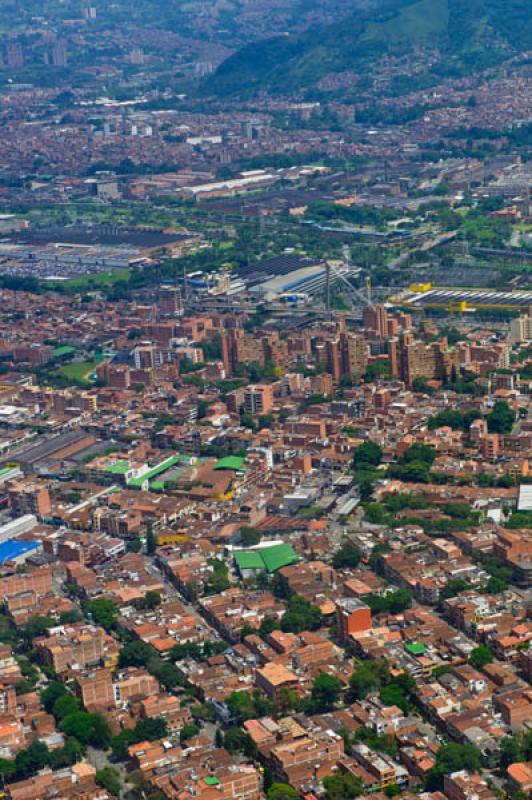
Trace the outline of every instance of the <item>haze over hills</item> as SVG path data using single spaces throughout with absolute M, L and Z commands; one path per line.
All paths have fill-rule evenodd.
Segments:
M 311 26 L 332 24 L 357 8 L 370 8 L 378 0 L 259 0 L 151 0 L 137 0 L 133 3 L 121 0 L 110 3 L 103 0 L 92 0 L 91 5 L 96 11 L 93 27 L 105 30 L 114 25 L 162 30 L 189 37 L 221 43 L 234 49 L 253 41 L 288 31 L 294 34 L 302 33 Z M 42 0 L 26 0 L 22 8 L 13 0 L 0 0 L 0 32 L 3 24 L 7 32 L 32 28 L 37 31 L 44 20 L 53 20 L 55 24 L 70 24 L 81 12 L 84 5 L 77 0 L 66 0 L 60 3 L 49 3 Z
M 443 76 L 457 77 L 479 71 L 532 47 L 532 17 L 528 0 L 389 0 L 372 9 L 358 7 L 342 20 L 328 25 L 318 25 L 301 34 L 280 36 L 246 46 L 222 63 L 215 74 L 206 82 L 205 91 L 214 93 L 250 95 L 265 90 L 279 94 L 310 89 L 330 73 L 369 71 L 371 63 L 384 54 L 403 56 L 418 50 L 433 51 L 431 62 L 425 72 L 420 73 L 419 80 L 428 86 Z

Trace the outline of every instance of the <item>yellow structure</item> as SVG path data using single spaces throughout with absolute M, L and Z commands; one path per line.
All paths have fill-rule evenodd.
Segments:
M 467 301 L 458 301 L 460 302 L 450 303 L 448 307 L 450 311 L 456 313 L 462 313 L 467 310 L 468 306 Z
M 431 283 L 427 282 L 428 283 L 415 283 L 410 285 L 410 291 L 419 293 L 423 293 L 428 291 L 433 288 Z
M 171 531 L 166 532 L 161 532 L 157 533 L 156 537 L 157 545 L 159 546 L 175 544 L 183 544 L 188 542 L 189 538 L 187 535 L 175 533 Z

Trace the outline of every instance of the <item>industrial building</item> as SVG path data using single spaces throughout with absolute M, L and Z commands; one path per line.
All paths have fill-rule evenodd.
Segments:
M 271 300 L 287 294 L 307 294 L 311 295 L 325 290 L 328 278 L 328 267 L 322 263 L 302 267 L 282 275 L 277 275 L 253 286 L 249 290 L 250 294 L 258 296 L 265 300 Z M 352 272 L 347 265 L 335 265 L 334 271 L 330 271 L 329 278 L 331 283 L 339 281 L 339 274 L 346 276 Z
M 461 310 L 462 311 L 473 310 L 477 308 L 504 308 L 517 311 L 528 311 L 532 306 L 532 291 L 507 291 L 484 289 L 459 289 L 435 288 L 427 284 L 413 287 L 391 299 L 392 302 L 411 305 L 415 308 L 425 308 L 431 306 Z
M 0 265 L 3 274 L 32 276 L 43 279 L 64 279 L 75 276 L 136 267 L 143 263 L 161 248 L 165 248 L 172 256 L 178 256 L 200 241 L 200 237 L 193 233 L 177 231 L 171 233 L 155 229 L 141 230 L 116 228 L 108 226 L 69 226 L 61 228 L 52 228 L 45 230 L 28 229 L 23 232 L 10 235 L 0 242 Z
M 17 564 L 22 564 L 31 556 L 35 555 L 42 549 L 42 545 L 40 541 L 18 541 L 13 539 L 9 539 L 0 544 L 0 566 L 9 562 Z

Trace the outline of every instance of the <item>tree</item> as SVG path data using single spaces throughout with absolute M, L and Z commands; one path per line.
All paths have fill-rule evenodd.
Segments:
M 116 797 L 120 797 L 121 785 L 119 771 L 110 766 L 106 766 L 96 772 L 95 779 L 96 783 L 103 788 Z
M 387 595 L 388 606 L 390 614 L 398 614 L 409 608 L 412 602 L 412 597 L 408 590 L 403 588 L 401 588 Z
M 364 377 L 366 381 L 370 381 L 377 380 L 381 378 L 388 378 L 390 375 L 390 369 L 387 363 L 381 361 L 373 362 L 368 365 Z
M 298 800 L 299 794 L 293 787 L 288 784 L 280 783 L 273 783 L 267 792 L 267 800 Z
M 369 500 L 373 493 L 373 486 L 372 481 L 366 478 L 361 480 L 359 484 L 359 491 L 360 499 L 363 503 Z
M 259 633 L 261 637 L 265 638 L 275 630 L 279 630 L 280 626 L 278 619 L 271 617 L 266 617 L 262 622 L 259 629 Z
M 252 696 L 247 691 L 234 691 L 226 698 L 226 704 L 233 718 L 240 724 L 255 716 L 255 709 Z
M 412 597 L 406 589 L 401 588 L 382 596 L 381 595 L 371 594 L 366 597 L 366 602 L 373 614 L 382 614 L 380 613 L 396 614 L 400 613 L 410 606 L 412 601 Z
M 163 686 L 169 691 L 179 686 L 181 687 L 186 686 L 186 678 L 183 672 L 173 664 L 164 661 L 158 657 L 154 657 L 148 661 L 147 668 L 150 673 L 156 677 Z
M 332 710 L 337 702 L 342 690 L 342 684 L 340 680 L 334 676 L 327 673 L 321 673 L 315 678 L 312 689 L 311 696 L 313 706 L 316 711 L 320 713 Z
M 280 689 L 277 696 L 277 706 L 281 713 L 285 714 L 297 710 L 300 704 L 300 698 L 298 694 L 295 690 L 285 686 Z
M 386 514 L 385 507 L 380 503 L 371 503 L 366 506 L 365 511 L 365 517 L 370 523 L 380 525 L 385 523 L 386 519 Z
M 170 652 L 171 659 L 175 661 L 181 661 L 187 657 L 196 661 L 200 661 L 202 656 L 202 649 L 200 645 L 194 642 L 184 642 L 175 645 Z
M 21 631 L 22 636 L 27 642 L 31 642 L 36 637 L 45 635 L 48 629 L 54 625 L 54 621 L 51 617 L 39 615 L 36 615 L 28 620 L 22 628 Z
M 215 746 L 218 748 L 223 748 L 224 746 L 224 737 L 222 732 L 220 728 L 217 727 L 215 732 L 215 736 L 214 740 L 215 742 Z
M 120 652 L 119 661 L 119 666 L 121 667 L 138 666 L 136 667 L 146 666 L 149 660 L 154 656 L 155 652 L 151 646 L 141 641 L 134 641 L 126 644 Z
M 179 738 L 180 736 L 180 742 L 183 743 L 192 738 L 196 736 L 200 733 L 200 727 L 194 723 L 190 723 L 184 726 L 180 731 Z
M 211 571 L 208 578 L 205 583 L 205 593 L 209 595 L 214 594 L 218 594 L 226 590 L 230 587 L 229 572 L 227 565 L 218 559 L 214 558 L 215 559 L 209 559 L 208 563 L 211 568 Z
M 85 753 L 86 749 L 78 740 L 73 737 L 67 737 L 64 747 L 50 752 L 49 757 L 49 764 L 52 770 L 59 769 L 76 763 L 82 758 Z
M 504 768 L 512 763 L 532 760 L 532 731 L 524 729 L 514 735 L 503 738 L 501 742 L 500 751 L 500 765 Z
M 83 618 L 80 612 L 77 608 L 73 608 L 67 611 L 61 612 L 59 619 L 60 625 L 70 625 L 78 622 Z
M 0 758 L 0 774 L 6 782 L 15 775 L 16 769 L 16 764 L 14 760 L 4 759 L 6 758 Z
M 469 585 L 468 586 L 467 582 L 460 578 L 455 578 L 447 581 L 447 582 L 443 588 L 440 592 L 440 597 L 442 600 L 451 598 L 456 596 L 467 589 Z
M 255 431 L 257 427 L 256 422 L 252 414 L 248 413 L 243 413 L 240 417 L 240 424 L 244 427 L 248 428 L 253 431 Z
M 414 462 L 421 462 L 431 466 L 435 460 L 436 454 L 435 448 L 433 446 L 419 443 L 415 443 L 405 450 L 400 459 L 400 463 L 405 465 Z
M 190 712 L 194 720 L 199 720 L 207 722 L 215 722 L 216 716 L 214 708 L 210 702 L 204 703 L 195 703 L 190 706 Z
M 274 782 L 273 777 L 273 773 L 270 767 L 266 766 L 264 769 L 263 778 L 263 789 L 266 794 L 273 784 Z
M 67 694 L 67 689 L 63 684 L 57 681 L 53 681 L 41 692 L 40 699 L 45 709 L 48 713 L 52 713 L 55 702 L 61 697 Z
M 397 706 L 406 714 L 408 714 L 408 704 L 404 690 L 396 683 L 392 683 L 381 688 L 380 693 L 380 698 L 385 706 Z
M 80 710 L 80 703 L 78 699 L 69 693 L 61 696 L 54 703 L 52 712 L 54 716 L 59 722 L 66 717 Z
M 430 469 L 428 463 L 421 461 L 413 461 L 406 464 L 391 465 L 388 472 L 389 476 L 406 482 L 421 483 L 429 483 L 430 479 Z
M 498 594 L 503 592 L 508 589 L 508 582 L 501 578 L 496 576 L 491 576 L 488 581 L 486 585 L 486 591 L 490 594 Z
M 396 784 L 389 784 L 385 789 L 385 794 L 389 797 L 391 798 L 396 796 L 397 795 L 401 794 L 402 790 L 400 786 Z
M 151 717 L 139 720 L 134 730 L 135 735 L 135 739 L 137 742 L 148 741 L 156 741 L 165 737 L 168 735 L 168 729 L 167 722 L 164 718 L 154 717 Z
M 259 530 L 253 527 L 244 526 L 240 528 L 240 541 L 243 547 L 251 547 L 256 545 L 260 543 L 262 534 Z
M 286 632 L 299 633 L 309 630 L 315 630 L 319 628 L 321 624 L 321 614 L 320 609 L 301 596 L 294 595 L 288 599 L 287 610 L 283 616 L 281 622 L 281 629 Z
M 463 745 L 452 742 L 441 746 L 437 753 L 435 766 L 429 771 L 427 779 L 427 789 L 430 791 L 439 790 L 443 785 L 443 776 L 448 773 L 457 772 L 465 769 L 470 772 L 477 772 L 480 767 L 480 754 L 476 747 L 469 744 Z
M 493 662 L 493 656 L 489 648 L 484 645 L 480 645 L 473 649 L 470 654 L 468 659 L 470 664 L 477 669 L 480 669 L 486 665 Z
M 142 550 L 142 542 L 139 536 L 135 536 L 126 540 L 126 548 L 127 552 L 138 553 Z
M 332 562 L 334 569 L 341 569 L 348 568 L 355 569 L 358 565 L 361 558 L 361 552 L 355 545 L 348 541 L 346 541 L 334 555 Z
M 363 662 L 357 665 L 349 681 L 352 692 L 356 699 L 363 699 L 371 692 L 377 689 L 389 680 L 389 668 L 385 659 L 380 659 Z
M 352 800 L 363 793 L 364 789 L 363 785 L 360 779 L 349 772 L 344 773 L 337 773 L 324 778 L 323 783 L 326 793 L 326 800 Z
M 233 727 L 228 730 L 224 738 L 224 746 L 227 751 L 232 754 L 240 751 L 249 757 L 254 757 L 256 754 L 256 746 L 250 736 L 241 729 L 237 727 Z
M 380 446 L 373 442 L 367 441 L 357 447 L 354 454 L 353 463 L 355 469 L 359 470 L 370 467 L 376 467 L 381 463 L 382 457 L 382 450 Z
M 108 724 L 101 716 L 81 711 L 77 711 L 65 717 L 60 724 L 60 730 L 68 736 L 72 736 L 85 745 L 91 744 L 103 748 L 109 746 L 111 738 Z
M 116 620 L 117 610 L 116 606 L 111 600 L 104 598 L 98 598 L 85 604 L 85 611 L 92 616 L 96 624 L 108 631 L 113 629 Z
M 159 592 L 155 590 L 149 590 L 145 593 L 142 604 L 144 608 L 150 610 L 155 608 L 161 604 L 161 596 Z
M 495 402 L 492 413 L 488 415 L 487 419 L 488 429 L 490 433 L 495 433 L 506 434 L 511 433 L 513 425 L 515 421 L 515 414 L 506 401 L 500 400 Z
M 35 739 L 26 749 L 19 752 L 15 759 L 15 770 L 18 778 L 22 778 L 31 776 L 48 765 L 50 753 L 46 744 Z
M 386 542 L 381 542 L 373 547 L 371 554 L 368 561 L 369 565 L 371 569 L 379 574 L 383 573 L 382 572 L 382 568 L 380 558 L 382 554 L 392 551 L 390 545 Z
M 259 717 L 270 716 L 275 712 L 275 704 L 270 700 L 258 689 L 253 689 L 253 702 L 255 710 L 255 716 Z
M 434 390 L 429 384 L 426 377 L 422 376 L 417 376 L 412 382 L 411 386 L 413 391 L 417 393 L 433 394 Z
M 520 740 L 515 736 L 510 736 L 502 739 L 500 746 L 500 761 L 501 767 L 505 768 L 511 764 L 524 760 L 524 755 Z
M 147 530 L 146 539 L 146 551 L 147 555 L 152 556 L 155 554 L 157 546 L 156 538 L 153 532 L 153 529 L 151 525 L 149 525 Z
M 33 684 L 29 680 L 24 679 L 18 680 L 15 684 L 15 688 L 17 696 L 23 695 L 33 691 Z
M 111 739 L 111 745 L 112 751 L 114 757 L 119 760 L 126 760 L 128 757 L 128 748 L 136 742 L 134 730 L 129 729 L 125 729 Z

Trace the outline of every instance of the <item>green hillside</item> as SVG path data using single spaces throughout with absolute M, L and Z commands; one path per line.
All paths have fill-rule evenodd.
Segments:
M 365 31 L 359 39 L 360 44 L 368 42 L 377 42 L 383 39 L 392 44 L 404 41 L 421 41 L 430 37 L 439 36 L 447 30 L 449 19 L 448 0 L 419 0 L 398 10 L 391 19 L 383 23 L 375 22 L 368 22 Z
M 468 74 L 496 63 L 504 58 L 532 47 L 532 17 L 528 0 L 384 0 L 377 11 L 354 14 L 338 23 L 318 29 L 310 30 L 299 36 L 283 36 L 252 44 L 238 51 L 223 63 L 204 86 L 206 93 L 251 95 L 266 89 L 270 92 L 284 94 L 310 88 L 329 72 L 370 70 L 372 62 L 385 52 L 407 53 L 413 46 L 438 47 L 441 59 L 431 68 L 434 77 Z

